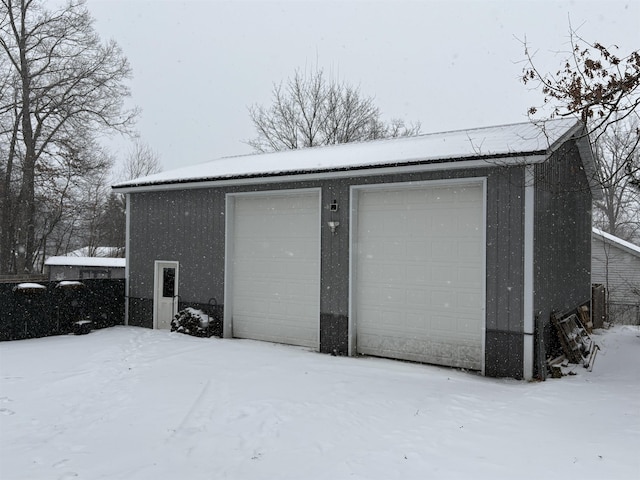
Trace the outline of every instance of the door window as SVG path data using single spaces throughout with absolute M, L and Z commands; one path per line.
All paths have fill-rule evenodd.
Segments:
M 172 298 L 175 296 L 175 268 L 163 268 L 163 284 L 162 295 L 163 297 Z

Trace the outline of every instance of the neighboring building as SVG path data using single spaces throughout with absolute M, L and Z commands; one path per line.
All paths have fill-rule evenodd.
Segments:
M 606 290 L 606 295 L 608 307 L 608 320 L 617 323 L 640 325 L 640 247 L 601 230 L 593 228 L 592 237 L 592 283 L 604 285 Z
M 83 247 L 67 253 L 67 254 L 63 256 L 70 257 L 108 257 L 117 258 L 124 257 L 125 251 L 124 247 L 119 247 L 99 246 L 97 247 Z
M 590 300 L 591 179 L 595 174 L 592 155 L 582 124 L 574 119 L 560 119 L 539 124 L 527 123 L 223 159 L 121 183 L 113 188 L 127 196 L 128 325 L 167 329 L 175 311 L 190 302 L 217 303 L 224 313 L 224 337 L 238 337 L 300 345 L 327 353 L 375 355 L 477 370 L 487 375 L 526 378 L 545 374 L 546 347 L 552 340 L 549 324 L 550 312 L 569 310 Z
M 78 280 L 100 278 L 125 278 L 125 258 L 95 257 L 61 256 L 51 256 L 45 262 L 45 267 L 48 271 L 48 277 L 50 281 L 73 280 Z

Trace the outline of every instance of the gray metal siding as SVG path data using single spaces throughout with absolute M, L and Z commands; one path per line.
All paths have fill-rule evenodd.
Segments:
M 523 328 L 522 314 L 523 310 L 523 246 L 524 224 L 523 208 L 524 198 L 524 172 L 522 167 L 516 168 L 505 168 L 490 177 L 488 188 L 487 237 L 487 329 L 505 332 L 522 332 Z
M 487 312 L 485 373 L 490 376 L 522 377 L 523 335 L 524 252 L 524 167 L 500 167 L 493 171 L 489 179 L 487 191 L 487 293 L 486 306 Z
M 348 345 L 349 321 L 348 317 L 349 301 L 349 237 L 350 187 L 348 179 L 334 182 L 323 182 L 321 197 L 322 204 L 321 215 L 321 244 L 322 258 L 321 262 L 320 331 L 320 350 L 325 353 L 348 354 Z M 332 233 L 328 227 L 328 221 L 335 221 L 339 222 L 336 232 Z M 331 205 L 334 201 L 338 209 L 332 212 Z
M 543 374 L 544 357 L 557 349 L 556 336 L 550 327 L 550 315 L 554 312 L 564 312 L 590 300 L 591 218 L 591 194 L 576 146 L 571 141 L 554 153 L 548 161 L 535 167 L 534 259 L 534 312 L 537 318 L 538 342 L 542 341 L 546 349 L 538 350 L 536 365 L 539 374 Z
M 129 296 L 133 299 L 153 299 L 154 261 L 159 260 L 179 261 L 179 289 L 180 301 L 206 303 L 212 298 L 222 301 L 224 270 L 224 204 L 219 194 L 211 190 L 190 190 L 188 191 L 171 191 L 131 195 L 130 216 L 131 225 L 129 262 L 130 268 Z M 153 314 L 147 309 L 143 309 L 145 317 Z M 143 323 L 147 324 L 150 320 L 146 319 Z

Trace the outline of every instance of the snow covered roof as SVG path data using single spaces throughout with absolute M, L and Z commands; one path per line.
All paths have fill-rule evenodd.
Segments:
M 592 231 L 593 234 L 599 237 L 604 241 L 608 243 L 613 244 L 634 255 L 640 257 L 640 246 L 635 245 L 609 233 L 603 231 L 594 227 Z
M 53 256 L 46 259 L 45 265 L 50 266 L 54 265 L 57 266 L 75 266 L 98 267 L 125 267 L 126 259 L 122 258 L 102 257 Z
M 507 159 L 514 158 L 521 162 L 533 163 L 544 159 L 569 138 L 582 131 L 583 124 L 575 118 L 561 118 L 537 123 L 532 122 L 429 134 L 414 136 L 269 153 L 229 157 L 177 169 L 119 183 L 112 188 L 127 192 L 152 187 L 166 188 L 170 185 L 180 185 L 232 179 L 242 179 L 343 171 L 422 164 L 449 164 L 466 160 Z
M 79 281 L 60 281 L 56 286 L 56 288 L 75 287 L 84 287 L 83 283 Z
M 64 256 L 69 257 L 118 257 L 122 253 L 123 249 L 119 247 L 98 246 L 100 247 L 83 247 L 69 252 Z
M 46 286 L 36 283 L 32 283 L 26 282 L 28 283 L 21 283 L 12 289 L 15 290 L 46 290 Z

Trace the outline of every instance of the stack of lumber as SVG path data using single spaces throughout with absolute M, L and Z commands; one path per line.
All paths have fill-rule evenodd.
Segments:
M 589 335 L 592 329 L 592 323 L 590 319 L 588 307 L 584 306 L 577 309 L 577 311 L 564 314 L 552 314 L 551 319 L 555 327 L 566 358 L 571 363 L 578 364 L 582 364 L 585 368 L 592 369 L 596 354 L 599 348 Z

